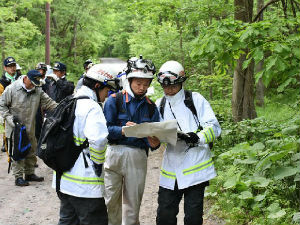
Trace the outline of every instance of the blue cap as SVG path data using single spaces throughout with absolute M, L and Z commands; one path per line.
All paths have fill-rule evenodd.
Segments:
M 30 70 L 27 74 L 27 76 L 30 80 L 35 86 L 41 86 L 42 74 L 37 70 Z
M 66 65 L 60 62 L 55 62 L 53 68 L 51 69 L 61 71 L 66 71 L 67 67 L 66 69 Z
M 12 64 L 16 64 L 16 62 L 14 58 L 10 56 L 11 57 L 7 57 L 3 62 L 4 66 L 8 66 Z

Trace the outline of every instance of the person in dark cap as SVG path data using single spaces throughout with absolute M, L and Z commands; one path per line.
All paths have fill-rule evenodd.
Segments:
M 16 80 L 17 76 L 16 60 L 13 57 L 9 56 L 11 57 L 7 57 L 3 62 L 3 67 L 4 71 L 2 76 L 0 79 L 0 96 L 1 96 L 7 86 L 11 84 L 12 82 Z M 3 145 L 1 149 L 2 152 L 5 152 L 5 144 L 6 138 L 4 134 L 3 136 Z M 4 125 L 5 127 L 5 124 Z
M 46 75 L 46 77 L 45 92 L 54 100 L 58 103 L 66 97 L 73 94 L 74 90 L 75 87 L 73 82 L 67 81 L 66 76 L 66 72 L 67 68 L 66 65 L 60 62 L 56 62 L 53 67 L 53 74 Z
M 16 75 L 16 65 L 17 65 L 16 61 L 13 57 L 9 56 L 11 57 L 7 57 L 3 62 L 3 67 L 4 71 L 2 76 L 0 80 L 0 95 L 3 93 L 5 88 L 14 81 L 15 81 Z
M 29 153 L 25 158 L 25 159 L 13 162 L 13 174 L 15 178 L 15 185 L 20 186 L 28 186 L 30 181 L 42 182 L 45 179 L 36 175 L 34 165 L 36 164 L 37 160 L 35 155 L 37 144 L 35 136 L 35 117 L 40 104 L 44 110 L 53 110 L 58 104 L 50 98 L 42 89 L 41 87 L 42 76 L 40 72 L 36 70 L 31 70 L 25 75 L 21 76 L 18 80 L 7 87 L 0 98 L 0 115 L 4 118 L 6 126 L 5 127 L 5 131 L 6 137 L 10 137 L 15 124 L 14 123 L 14 118 L 16 118 L 20 123 L 25 125 L 28 137 L 31 144 L 31 148 Z

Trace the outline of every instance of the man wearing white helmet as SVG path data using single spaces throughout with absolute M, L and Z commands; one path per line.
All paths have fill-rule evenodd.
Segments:
M 107 225 L 108 221 L 107 216 L 107 211 L 103 197 L 104 193 L 104 182 L 102 170 L 102 166 L 105 158 L 105 153 L 108 131 L 106 125 L 106 121 L 102 109 L 102 105 L 110 90 L 118 90 L 118 79 L 115 78 L 119 72 L 109 65 L 103 64 L 97 64 L 92 67 L 85 76 L 83 81 L 83 85 L 77 92 L 75 97 L 85 96 L 89 99 L 78 99 L 75 111 L 75 118 L 73 128 L 74 140 L 76 144 L 81 145 L 87 138 L 89 146 L 83 150 L 73 167 L 70 171 L 64 172 L 61 178 L 59 197 L 61 202 L 59 225 L 72 224 L 101 225 Z M 55 174 L 53 180 L 52 187 L 56 188 Z
M 176 146 L 172 146 L 168 144 L 164 156 L 161 171 L 159 192 L 158 193 L 158 205 L 156 221 L 157 225 L 177 225 L 177 216 L 179 209 L 179 203 L 184 195 L 184 210 L 185 214 L 184 225 L 201 225 L 202 223 L 204 190 L 207 185 L 209 180 L 216 176 L 209 145 L 214 139 L 220 135 L 221 129 L 219 124 L 209 103 L 203 96 L 196 92 L 187 91 L 183 89 L 183 83 L 186 79 L 184 69 L 182 65 L 175 61 L 168 61 L 161 66 L 157 76 L 158 80 L 162 87 L 165 95 L 162 99 L 158 99 L 156 103 L 159 108 L 161 119 L 163 121 L 176 119 L 180 132 Z
M 126 74 L 129 81 L 129 85 L 127 89 L 121 93 L 111 95 L 106 102 L 104 108 L 104 113 L 106 118 L 109 133 L 108 137 L 109 143 L 106 154 L 106 158 L 104 166 L 105 174 L 105 199 L 108 211 L 109 225 L 134 225 L 139 224 L 139 211 L 144 190 L 147 167 L 147 157 L 148 149 L 155 150 L 160 146 L 160 141 L 155 137 L 141 138 L 129 137 L 125 137 L 123 127 L 138 124 L 145 122 L 159 122 L 159 113 L 154 103 L 145 96 L 155 73 L 155 68 L 152 62 L 144 59 L 140 55 L 140 59 L 132 58 L 128 61 Z

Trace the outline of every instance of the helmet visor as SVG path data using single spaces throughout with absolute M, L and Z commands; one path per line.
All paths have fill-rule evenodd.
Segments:
M 164 71 L 166 72 L 162 72 L 158 73 L 157 78 L 158 82 L 164 86 L 171 85 L 184 82 L 186 79 L 186 77 L 182 76 L 180 76 L 177 74 L 170 71 Z

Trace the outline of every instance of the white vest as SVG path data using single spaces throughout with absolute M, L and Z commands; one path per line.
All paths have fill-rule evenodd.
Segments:
M 168 143 L 164 156 L 160 176 L 160 186 L 169 189 L 174 190 L 175 180 L 177 180 L 179 190 L 210 180 L 216 176 L 215 168 L 214 167 L 210 149 L 208 144 L 200 144 L 196 147 L 189 148 L 185 142 L 181 140 L 177 142 L 176 146 L 172 146 Z M 187 133 L 197 131 L 198 126 L 194 117 L 190 109 L 186 107 L 184 102 L 185 98 L 184 91 L 182 88 L 175 96 L 166 96 L 166 101 L 164 111 L 164 119 L 161 118 L 161 121 L 164 121 L 176 119 L 183 132 Z M 198 118 L 204 130 L 197 133 L 198 136 L 205 135 L 214 139 L 220 135 L 221 131 L 220 126 L 208 101 L 201 95 L 193 91 L 192 96 L 197 113 Z M 161 99 L 158 99 L 156 103 L 159 109 Z
M 73 128 L 74 140 L 76 145 L 82 144 L 87 137 L 88 139 L 89 147 L 83 150 L 86 159 L 88 163 L 88 168 L 85 168 L 83 154 L 82 152 L 71 170 L 63 173 L 61 180 L 60 191 L 66 194 L 78 197 L 89 198 L 99 198 L 104 196 L 104 171 L 101 175 L 101 177 L 97 177 L 93 169 L 93 161 L 97 164 L 103 164 L 105 159 L 105 152 L 106 148 L 108 131 L 106 125 L 106 121 L 101 107 L 97 102 L 96 94 L 92 90 L 85 86 L 82 86 L 78 91 L 75 96 L 87 96 L 91 99 L 81 99 L 77 101 L 75 112 L 75 119 Z M 52 188 L 56 188 L 55 173 L 53 176 Z

